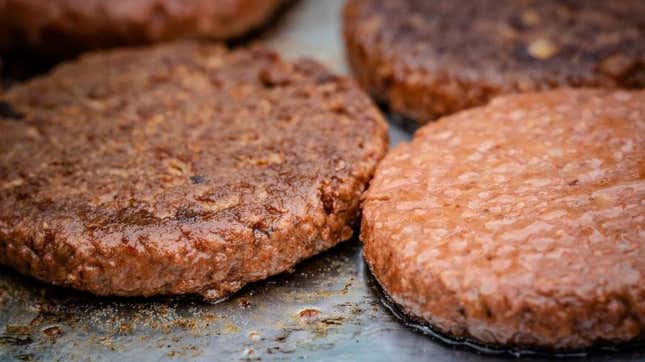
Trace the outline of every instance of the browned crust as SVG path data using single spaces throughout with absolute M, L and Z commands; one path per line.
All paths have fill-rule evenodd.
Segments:
M 470 337 L 482 343 L 527 348 L 572 349 L 644 339 L 645 329 L 645 91 L 634 92 L 599 90 L 565 90 L 499 97 L 483 107 L 457 113 L 421 128 L 411 143 L 397 146 L 379 165 L 364 200 L 361 233 L 366 261 L 385 291 L 413 317 L 426 321 L 444 333 L 458 337 Z
M 483 104 L 496 95 L 509 93 L 540 90 L 563 86 L 590 86 L 640 88 L 645 87 L 645 3 L 639 0 L 599 1 L 576 0 L 523 2 L 512 0 L 457 1 L 443 0 L 349 0 L 344 11 L 344 34 L 349 62 L 360 84 L 377 100 L 388 105 L 392 111 L 410 119 L 420 125 L 440 116 Z
M 292 268 L 298 262 L 349 238 L 359 212 L 359 199 L 387 147 L 386 124 L 367 96 L 350 80 L 333 75 L 313 61 L 304 60 L 288 63 L 269 51 L 257 48 L 229 52 L 218 46 L 189 43 L 176 43 L 154 47 L 92 54 L 55 68 L 50 74 L 13 88 L 0 97 L 0 263 L 42 280 L 103 295 L 140 295 L 198 293 L 216 299 L 239 289 L 245 284 Z
M 287 0 L 197 0 L 185 1 L 163 0 L 31 0 L 0 0 L 0 51 L 31 49 L 39 53 L 65 55 L 79 51 L 123 45 L 144 44 L 181 38 L 194 37 L 221 40 L 237 38 L 262 25 Z

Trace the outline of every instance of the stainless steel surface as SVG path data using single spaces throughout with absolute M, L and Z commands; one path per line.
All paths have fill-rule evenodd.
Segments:
M 145 361 L 168 360 L 313 360 L 358 361 L 363 360 L 386 361 L 430 360 L 435 361 L 493 361 L 501 359 L 444 346 L 403 326 L 381 304 L 362 259 L 359 241 L 353 240 L 301 264 L 292 272 L 249 286 L 225 302 L 214 305 L 204 303 L 197 297 L 138 299 L 106 299 L 42 284 L 5 269 L 0 269 L 0 360 L 128 360 Z M 341 73 L 347 73 L 339 30 L 339 13 L 343 0 L 301 0 L 293 6 L 273 28 L 262 36 L 262 40 L 288 57 L 311 56 Z M 632 351 L 627 353 L 596 355 L 590 359 L 598 361 L 645 361 L 645 353 Z M 409 134 L 393 125 L 390 132 L 393 145 L 408 138 Z

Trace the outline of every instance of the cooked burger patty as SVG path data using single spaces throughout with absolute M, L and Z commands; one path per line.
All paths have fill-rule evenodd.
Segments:
M 271 52 L 257 48 L 229 52 L 218 46 L 190 43 L 175 43 L 156 47 L 91 54 L 75 62 L 59 66 L 49 74 L 9 90 L 0 97 L 0 263 L 42 280 L 103 295 L 140 295 L 198 293 L 216 299 L 239 289 L 245 284 L 292 268 L 297 262 L 349 238 L 359 211 L 359 198 L 386 148 L 386 125 L 369 99 L 348 79 L 335 76 L 313 61 L 301 60 L 289 64 Z
M 486 106 L 458 113 L 420 129 L 411 143 L 403 144 L 391 152 L 379 166 L 364 201 L 361 237 L 367 262 L 386 293 L 410 315 L 426 321 L 440 331 L 456 337 L 468 337 L 487 344 L 555 349 L 576 349 L 604 343 L 616 343 L 645 338 L 645 91 L 560 90 L 499 97 Z
M 0 0 L 0 51 L 32 49 L 36 52 L 59 55 L 64 55 L 84 50 L 130 44 L 140 44 L 187 37 L 204 37 L 222 40 L 241 36 L 263 24 L 285 0 L 110 0 Z
M 349 60 L 360 83 L 378 100 L 388 104 L 392 111 L 423 124 L 437 117 L 463 109 L 484 104 L 494 96 L 507 93 L 540 90 L 563 86 L 591 86 L 637 88 L 645 87 L 645 0 L 551 0 L 529 1 L 507 0 L 349 0 L 344 13 L 344 30 Z

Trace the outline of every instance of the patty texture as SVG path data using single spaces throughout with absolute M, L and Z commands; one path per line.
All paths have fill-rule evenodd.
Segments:
M 359 82 L 375 99 L 388 105 L 392 111 L 407 118 L 408 125 L 423 124 L 440 116 L 483 104 L 499 94 L 544 90 L 556 87 L 604 87 L 645 88 L 645 0 L 549 0 L 531 1 L 509 0 L 349 0 L 344 11 L 344 32 L 349 60 Z
M 51 55 L 67 55 L 85 50 L 123 45 L 135 45 L 188 37 L 196 37 L 222 40 L 241 36 L 262 25 L 287 0 L 108 0 L 0 0 L 0 51 L 30 50 L 39 53 Z
M 55 68 L 51 73 L 10 89 L 0 97 L 0 263 L 44 281 L 101 295 L 146 296 L 161 294 L 199 293 L 208 298 L 218 298 L 240 289 L 243 285 L 292 268 L 298 262 L 349 238 L 359 213 L 360 197 L 387 147 L 386 124 L 369 98 L 349 79 L 337 77 L 312 60 L 282 61 L 277 55 L 257 47 L 230 52 L 218 46 L 186 42 L 166 44 L 156 47 L 91 54 Z
M 466 337 L 485 344 L 565 350 L 644 339 L 645 335 L 645 91 L 597 90 L 582 89 L 549 91 L 497 97 L 486 106 L 457 113 L 421 128 L 411 143 L 398 146 L 380 164 L 364 200 L 361 237 L 366 260 L 385 292 L 410 315 L 453 337 Z

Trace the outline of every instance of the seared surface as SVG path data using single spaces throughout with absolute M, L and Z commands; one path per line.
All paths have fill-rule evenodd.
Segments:
M 367 262 L 387 293 L 411 315 L 425 320 L 438 329 L 453 336 L 470 337 L 484 343 L 564 349 L 586 347 L 598 343 L 627 341 L 645 336 L 645 91 L 563 90 L 495 98 L 488 106 L 461 112 L 420 129 L 411 143 L 398 146 L 381 163 L 365 197 L 361 235 Z
M 137 295 L 200 293 L 213 299 L 235 291 L 248 282 L 287 270 L 301 259 L 320 252 L 351 236 L 360 196 L 386 148 L 386 125 L 369 99 L 350 80 L 332 75 L 315 62 L 303 60 L 288 64 L 264 49 L 249 49 L 229 53 L 218 46 L 176 43 L 156 47 L 93 54 L 59 67 L 50 74 L 9 90 L 0 102 L 0 262 L 39 279 L 100 294 Z
M 141 44 L 186 37 L 201 37 L 217 39 L 227 39 L 241 36 L 263 24 L 285 0 L 110 0 L 0 0 L 0 51 L 32 49 L 36 52 L 59 55 L 66 55 L 83 50 L 130 44 Z
M 389 105 L 392 111 L 423 124 L 439 116 L 484 103 L 498 94 L 538 90 L 561 86 L 591 86 L 641 88 L 645 86 L 645 2 L 640 0 L 551 0 L 529 1 L 507 0 L 349 0 L 344 13 L 344 30 L 349 60 L 359 81 L 376 99 Z

